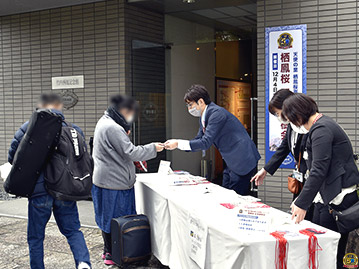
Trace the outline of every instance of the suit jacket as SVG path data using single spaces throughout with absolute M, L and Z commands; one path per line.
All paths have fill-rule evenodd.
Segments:
M 289 123 L 288 125 L 285 137 L 283 139 L 281 144 L 274 154 L 265 166 L 264 168 L 269 174 L 273 175 L 291 151 L 292 145 L 292 141 L 291 136 L 292 138 L 293 131 Z M 305 174 L 307 170 L 307 166 L 305 161 L 303 158 L 303 152 L 306 145 L 307 135 L 299 134 L 294 149 L 294 158 L 298 164 L 300 152 L 302 153 L 301 155 L 300 166 L 299 171 Z
M 246 175 L 256 167 L 260 156 L 254 143 L 250 138 L 246 130 L 239 120 L 232 114 L 225 109 L 211 102 L 207 108 L 205 116 L 205 132 L 200 118 L 199 122 L 200 126 L 198 134 L 194 139 L 190 141 L 191 150 L 194 151 L 207 150 L 213 144 L 215 145 L 221 154 L 227 165 L 230 170 L 239 175 Z
M 312 126 L 308 134 L 306 150 L 308 154 L 307 163 L 310 173 L 301 193 L 295 202 L 297 206 L 303 209 L 308 209 L 319 190 L 325 206 L 340 193 L 342 189 L 352 186 L 359 183 L 359 175 L 358 168 L 353 157 L 353 151 L 351 143 L 346 133 L 334 120 L 327 116 L 323 116 Z

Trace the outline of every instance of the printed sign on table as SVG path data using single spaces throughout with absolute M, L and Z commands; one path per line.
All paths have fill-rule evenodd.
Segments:
M 199 267 L 203 269 L 205 265 L 206 253 L 207 236 L 208 228 L 206 224 L 199 219 L 191 215 L 189 215 L 188 223 L 189 223 L 190 248 L 189 253 L 190 258 L 196 262 Z
M 237 216 L 238 220 L 238 226 L 240 230 L 248 233 L 268 232 L 272 221 L 270 214 L 270 207 L 264 204 L 259 202 L 241 206 L 238 210 Z
M 279 122 L 276 117 L 269 113 L 268 108 L 269 102 L 277 91 L 281 89 L 287 89 L 297 93 L 306 93 L 306 35 L 307 29 L 306 25 L 291 25 L 293 26 L 270 27 L 266 28 L 265 37 L 266 67 L 266 162 L 270 159 L 280 145 L 286 134 L 287 125 Z M 282 163 L 281 168 L 295 168 L 295 163 L 293 156 L 290 154 Z
M 158 173 L 160 174 L 167 175 L 171 173 L 172 171 L 171 166 L 170 168 L 171 163 L 172 162 L 168 161 L 161 160 L 159 166 Z

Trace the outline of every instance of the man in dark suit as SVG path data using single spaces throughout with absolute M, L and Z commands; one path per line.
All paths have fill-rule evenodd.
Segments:
M 169 140 L 165 143 L 165 148 L 169 150 L 173 150 L 177 148 L 181 150 L 192 151 L 208 150 L 213 144 L 218 149 L 227 165 L 223 173 L 223 187 L 235 190 L 238 194 L 247 195 L 249 192 L 250 179 L 254 175 L 258 161 L 260 156 L 255 145 L 249 136 L 246 130 L 238 119 L 232 114 L 225 109 L 211 102 L 210 97 L 204 86 L 200 85 L 192 85 L 189 89 L 184 98 L 188 108 L 188 112 L 195 117 L 200 117 L 199 123 L 200 127 L 197 135 L 192 141 L 175 139 Z

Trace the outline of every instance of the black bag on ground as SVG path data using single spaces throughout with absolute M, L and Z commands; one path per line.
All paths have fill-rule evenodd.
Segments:
M 63 125 L 59 142 L 53 154 L 44 171 L 45 185 L 47 190 L 55 199 L 60 200 L 71 201 L 86 200 L 91 197 L 92 180 L 93 170 L 93 160 L 87 150 L 85 140 L 79 132 L 69 124 L 65 122 L 66 126 Z
M 34 190 L 35 186 L 40 174 L 52 153 L 61 133 L 62 117 L 48 110 L 41 109 L 34 112 L 31 117 L 25 134 L 18 147 L 14 157 L 12 168 L 4 184 L 5 191 L 18 196 L 27 197 L 31 196 Z
M 136 262 L 145 262 L 150 259 L 152 254 L 151 249 L 151 240 L 150 225 L 148 219 L 145 215 L 130 215 L 112 219 L 111 224 L 112 255 L 112 259 L 118 266 L 125 265 Z

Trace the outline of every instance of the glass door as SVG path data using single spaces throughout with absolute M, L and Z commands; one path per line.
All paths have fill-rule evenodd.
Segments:
M 142 145 L 153 142 L 165 142 L 166 138 L 166 128 L 165 77 L 165 50 L 164 45 L 140 40 L 133 40 L 132 45 L 132 94 L 139 103 L 140 107 L 137 120 L 134 125 L 133 134 L 133 140 L 136 145 Z M 148 172 L 157 172 L 158 167 L 161 159 L 166 159 L 166 150 L 157 155 L 156 159 L 148 161 Z

